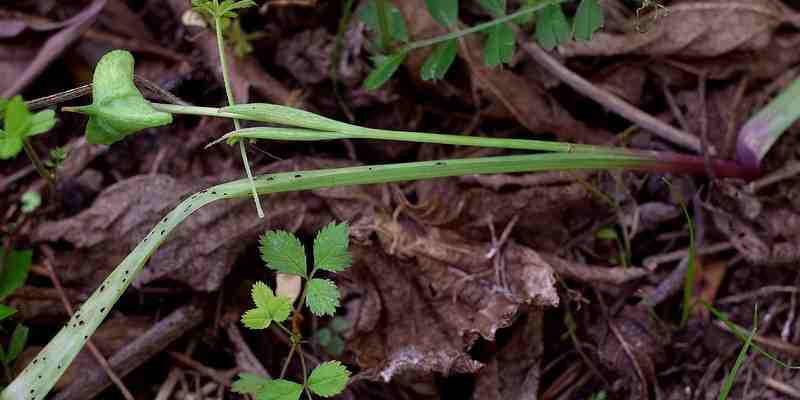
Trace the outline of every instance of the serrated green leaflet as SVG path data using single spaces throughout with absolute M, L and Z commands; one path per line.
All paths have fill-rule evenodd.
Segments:
M 597 0 L 582 0 L 578 7 L 578 8 L 574 17 L 574 36 L 577 41 L 590 41 L 593 35 L 604 23 L 604 16 L 603 11 Z
M 571 38 L 572 31 L 562 10 L 560 5 L 553 5 L 552 4 L 539 11 L 536 21 L 536 35 L 537 41 L 543 49 L 551 50 L 556 47 L 567 41 Z
M 314 278 L 307 283 L 306 302 L 312 313 L 318 316 L 329 315 L 334 315 L 337 308 L 340 302 L 340 294 L 334 282 L 324 279 Z
M 112 144 L 129 135 L 145 129 L 166 125 L 172 122 L 172 115 L 168 113 L 157 111 L 146 101 L 133 82 L 134 58 L 129 52 L 121 50 L 115 50 L 103 56 L 97 65 L 93 80 L 93 104 L 79 107 L 66 107 L 62 110 L 83 113 L 90 116 L 86 129 L 87 139 L 91 144 Z
M 253 286 L 251 292 L 251 296 L 257 308 L 249 310 L 243 315 L 241 320 L 244 326 L 251 329 L 266 329 L 273 322 L 284 322 L 288 317 L 292 310 L 290 298 L 282 296 L 275 296 L 271 288 L 262 282 L 256 282 Z
M 298 400 L 303 390 L 303 386 L 297 383 L 282 379 L 278 379 L 276 380 L 271 380 L 265 384 L 263 389 L 256 395 L 256 400 Z
M 484 48 L 484 63 L 488 66 L 495 67 L 505 63 L 509 63 L 512 59 L 515 49 L 515 37 L 513 29 L 508 24 L 500 24 L 489 29 L 487 39 Z
M 307 386 L 313 393 L 323 397 L 328 397 L 336 395 L 343 391 L 350 377 L 350 372 L 338 361 L 329 361 L 321 364 L 314 369 L 307 381 Z
M 365 88 L 369 90 L 375 90 L 384 84 L 395 73 L 406 57 L 406 53 L 404 52 L 385 57 L 383 56 L 377 56 L 372 58 L 376 66 L 375 67 L 368 76 L 364 83 Z
M 421 76 L 423 80 L 438 80 L 443 79 L 446 73 L 449 69 L 454 61 L 457 53 L 457 41 L 453 39 L 436 46 L 428 57 L 421 70 Z
M 263 390 L 270 380 L 257 374 L 247 373 L 240 373 L 237 378 L 233 383 L 231 389 L 234 393 L 245 394 L 251 394 L 255 395 Z
M 426 5 L 431 16 L 440 24 L 445 27 L 455 26 L 458 20 L 459 2 L 458 0 L 426 0 Z
M 269 268 L 275 271 L 303 277 L 307 277 L 307 261 L 304 247 L 297 237 L 290 233 L 285 231 L 269 231 L 262 236 L 259 247 L 262 260 L 266 263 Z
M 348 249 L 349 243 L 349 226 L 345 223 L 338 224 L 334 223 L 330 223 L 318 232 L 313 244 L 314 261 L 315 269 L 320 269 L 335 272 L 342 271 L 349 267 L 352 262 L 352 258 Z

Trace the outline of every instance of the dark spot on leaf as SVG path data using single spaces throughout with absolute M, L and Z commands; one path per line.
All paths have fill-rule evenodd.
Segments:
M 295 178 L 300 178 L 303 176 L 301 174 L 297 174 L 296 173 Z

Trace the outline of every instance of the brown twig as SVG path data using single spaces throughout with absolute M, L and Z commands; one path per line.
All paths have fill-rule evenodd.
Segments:
M 226 370 L 222 371 L 214 368 L 208 367 L 193 359 L 183 354 L 172 351 L 166 353 L 172 358 L 178 362 L 213 380 L 216 382 L 225 386 L 230 386 L 232 377 L 237 373 L 236 369 Z
M 633 106 L 617 96 L 592 84 L 592 83 L 571 71 L 542 49 L 533 41 L 519 34 L 518 40 L 525 52 L 547 70 L 576 91 L 592 99 L 610 110 L 635 123 L 643 129 L 650 131 L 656 135 L 674 144 L 687 148 L 696 152 L 701 149 L 700 142 L 698 138 L 686 132 L 677 129 L 661 121 Z
M 107 376 L 119 390 L 126 400 L 134 400 L 133 396 L 124 384 L 118 375 L 114 372 L 106 359 L 96 346 L 92 339 L 88 339 L 85 344 Z M 70 317 L 74 314 L 73 308 L 50 261 L 54 255 L 52 250 L 46 246 L 40 247 L 45 255 L 43 263 L 48 270 L 52 282 L 59 294 L 63 305 Z
M 174 341 L 198 325 L 203 321 L 204 314 L 202 309 L 193 305 L 187 305 L 174 311 L 132 342 L 121 349 L 108 360 L 112 368 L 124 376 L 164 349 Z M 57 395 L 53 400 L 81 400 L 93 398 L 104 390 L 110 383 L 106 375 L 100 371 L 92 370 L 86 372 L 86 375 Z

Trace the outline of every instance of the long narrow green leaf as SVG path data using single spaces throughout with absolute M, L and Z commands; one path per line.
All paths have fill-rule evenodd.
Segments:
M 150 257 L 177 226 L 196 210 L 216 200 L 247 197 L 251 195 L 251 184 L 247 178 L 215 186 L 192 195 L 165 216 L 109 275 L 68 322 L 11 384 L 0 393 L 0 400 L 39 400 L 44 398 L 107 315 Z M 321 188 L 427 179 L 471 174 L 593 169 L 656 169 L 670 164 L 640 155 L 580 153 L 542 154 L 430 161 L 370 166 L 364 166 L 271 174 L 258 177 L 254 182 L 259 195 Z
M 746 358 L 753 341 L 753 339 L 757 332 L 757 323 L 758 319 L 757 306 L 754 311 L 753 326 L 739 353 L 732 369 L 726 376 L 723 382 L 723 386 L 718 397 L 719 400 L 727 400 L 729 394 L 732 389 L 735 379 L 741 366 Z
M 740 130 L 737 142 L 737 160 L 745 166 L 754 171 L 759 171 L 761 161 L 786 130 L 800 118 L 800 77 L 798 77 L 778 96 L 751 118 Z

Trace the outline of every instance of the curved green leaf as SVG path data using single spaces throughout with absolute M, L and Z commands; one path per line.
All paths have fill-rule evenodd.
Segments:
M 562 44 L 571 38 L 572 32 L 570 27 L 560 5 L 552 4 L 543 9 L 537 14 L 536 27 L 536 38 L 541 47 L 545 49 L 550 50 Z
M 577 9 L 574 19 L 574 36 L 577 41 L 589 41 L 592 39 L 592 35 L 604 24 L 604 18 L 603 11 L 597 0 L 582 0 Z
M 303 277 L 307 277 L 307 261 L 304 247 L 297 237 L 291 233 L 284 231 L 269 231 L 262 236 L 259 247 L 262 260 L 266 263 L 269 268 L 275 271 Z
M 364 86 L 369 90 L 375 90 L 384 84 L 395 73 L 406 57 L 406 51 L 389 56 L 379 56 L 373 57 L 376 67 L 369 75 L 365 81 Z
M 436 46 L 432 53 L 428 57 L 421 70 L 421 76 L 423 80 L 438 80 L 443 79 L 447 71 L 448 71 L 455 59 L 457 51 L 457 43 L 454 38 Z
M 172 114 L 156 111 L 142 95 L 133 83 L 134 58 L 128 51 L 116 50 L 104 55 L 98 63 L 94 74 L 93 85 L 93 104 L 80 107 L 65 107 L 63 111 L 72 111 L 86 114 L 90 116 L 86 131 L 88 142 L 95 144 L 112 144 L 129 135 L 147 128 L 162 126 L 172 122 Z

